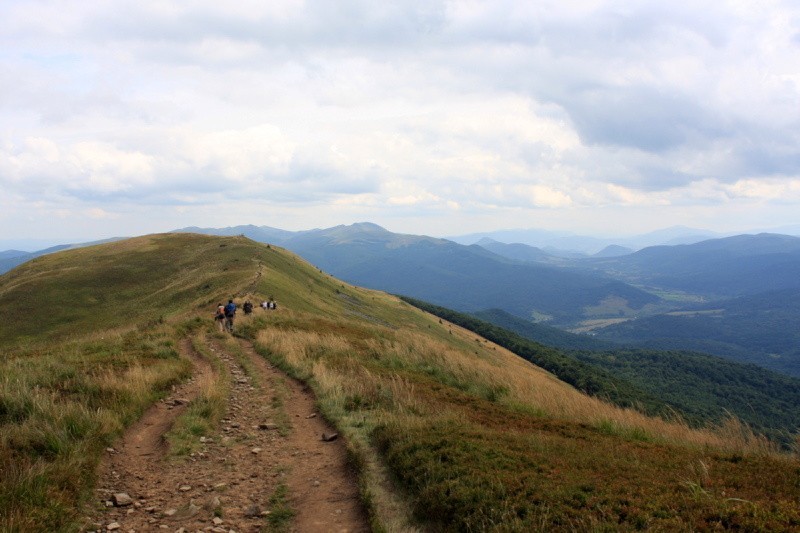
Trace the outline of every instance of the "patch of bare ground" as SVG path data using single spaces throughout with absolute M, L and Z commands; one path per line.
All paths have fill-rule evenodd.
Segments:
M 153 531 L 188 532 L 250 532 L 278 530 L 304 532 L 361 532 L 369 530 L 366 514 L 359 498 L 356 475 L 348 466 L 345 445 L 341 438 L 323 441 L 323 435 L 331 436 L 336 432 L 317 413 L 313 396 L 308 390 L 257 355 L 249 345 L 209 341 L 209 351 L 229 368 L 231 393 L 221 426 L 210 436 L 198 437 L 199 450 L 184 458 L 171 457 L 163 436 L 186 407 L 199 393 L 199 382 L 213 370 L 210 364 L 194 353 L 188 341 L 181 344 L 182 352 L 195 363 L 193 378 L 176 388 L 169 397 L 151 408 L 139 422 L 132 426 L 105 459 L 99 473 L 97 509 L 91 513 L 88 530 L 134 532 Z

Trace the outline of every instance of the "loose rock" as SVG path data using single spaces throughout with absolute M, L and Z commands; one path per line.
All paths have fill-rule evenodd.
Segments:
M 115 493 L 112 497 L 112 501 L 116 507 L 120 507 L 127 506 L 133 504 L 133 499 L 126 493 Z
M 249 518 L 253 518 L 261 515 L 261 509 L 258 505 L 254 504 L 245 509 L 244 515 Z
M 322 436 L 322 440 L 326 442 L 328 442 L 335 441 L 338 437 L 338 433 L 323 433 Z

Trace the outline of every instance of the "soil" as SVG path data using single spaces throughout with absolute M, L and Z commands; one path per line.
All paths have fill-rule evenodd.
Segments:
M 193 377 L 174 389 L 171 395 L 149 409 L 146 413 L 107 454 L 99 470 L 98 505 L 89 512 L 87 530 L 132 532 L 161 531 L 186 533 L 198 531 L 237 533 L 278 530 L 304 532 L 364 532 L 370 529 L 365 511 L 360 501 L 356 475 L 348 465 L 345 442 L 315 409 L 315 400 L 309 390 L 271 365 L 243 341 L 239 341 L 240 349 L 233 353 L 220 343 L 209 341 L 209 350 L 227 366 L 231 377 L 231 393 L 226 414 L 213 436 L 198 437 L 199 450 L 186 457 L 171 456 L 164 436 L 175 420 L 199 394 L 203 383 L 214 374 L 214 367 L 193 351 L 188 339 L 181 344 L 182 355 L 193 360 Z M 129 495 L 132 501 L 114 497 L 121 493 Z

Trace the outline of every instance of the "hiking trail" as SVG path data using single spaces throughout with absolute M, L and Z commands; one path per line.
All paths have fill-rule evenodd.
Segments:
M 170 395 L 150 408 L 106 454 L 98 472 L 96 505 L 87 511 L 87 531 L 141 532 L 145 531 L 239 533 L 280 530 L 302 532 L 369 532 L 367 516 L 360 500 L 356 476 L 349 466 L 344 442 L 316 411 L 314 397 L 308 389 L 267 362 L 245 341 L 224 342 L 207 336 L 203 344 L 226 371 L 196 353 L 189 338 L 180 343 L 181 355 L 193 361 L 193 377 L 174 388 Z M 185 457 L 171 457 L 164 436 L 211 380 L 230 378 L 230 394 L 221 423 L 210 436 L 198 437 L 199 451 Z

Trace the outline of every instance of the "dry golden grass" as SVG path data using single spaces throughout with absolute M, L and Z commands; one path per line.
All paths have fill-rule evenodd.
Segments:
M 416 331 L 393 331 L 390 337 L 384 334 L 355 345 L 343 336 L 305 331 L 268 328 L 258 332 L 257 342 L 285 359 L 286 363 L 313 377 L 327 401 L 342 409 L 350 398 L 358 397 L 371 404 L 381 404 L 387 414 L 424 413 L 436 408 L 427 406 L 425 400 L 416 394 L 414 382 L 400 374 L 372 372 L 362 365 L 360 358 L 388 361 L 397 368 L 424 368 L 451 377 L 455 382 L 483 390 L 499 391 L 497 402 L 515 409 L 525 409 L 547 416 L 597 426 L 623 433 L 640 432 L 649 438 L 681 445 L 706 446 L 738 452 L 765 453 L 775 451 L 775 447 L 732 417 L 718 427 L 702 429 L 692 428 L 678 419 L 668 420 L 647 416 L 633 409 L 623 409 L 582 393 L 508 351 L 491 343 L 475 343 L 473 351 L 463 350 Z M 476 337 L 462 331 L 462 339 Z

